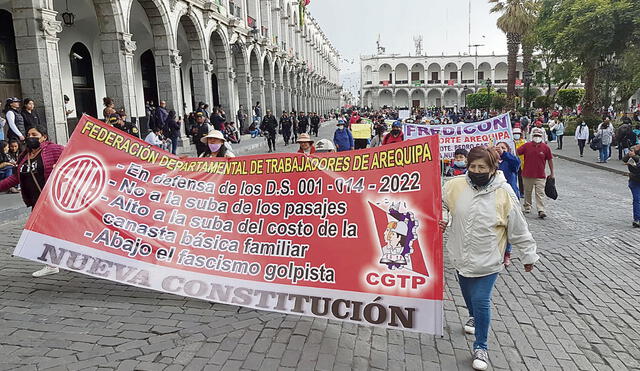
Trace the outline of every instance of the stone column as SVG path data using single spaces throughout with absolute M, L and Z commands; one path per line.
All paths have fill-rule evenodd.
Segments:
M 279 118 L 281 116 L 283 111 L 286 110 L 284 96 L 285 98 L 285 88 L 283 83 L 281 82 L 276 82 L 275 95 L 275 104 L 277 115 Z
M 136 49 L 136 42 L 131 40 L 132 35 L 127 33 L 111 32 L 113 33 L 102 33 L 101 38 L 102 58 L 103 62 L 106 93 L 108 97 L 113 98 L 117 107 L 123 107 L 130 117 L 137 117 L 144 116 L 144 112 L 138 112 L 137 102 L 135 90 L 134 69 L 134 53 Z
M 229 118 L 229 112 L 234 113 L 230 118 L 234 118 L 237 112 L 238 104 L 235 100 L 235 97 L 232 90 L 233 83 L 235 76 L 235 74 L 232 67 L 223 66 L 225 67 L 219 67 L 216 74 L 218 85 L 218 92 L 220 104 L 227 113 Z M 210 61 L 206 66 L 209 71 L 209 74 L 213 73 L 213 65 Z M 211 79 L 209 76 L 209 82 Z M 210 90 L 212 90 L 211 86 Z
M 275 117 L 280 117 L 277 116 L 276 101 L 276 93 L 275 89 L 276 85 L 274 81 L 272 80 L 267 81 L 263 79 L 264 93 L 265 97 L 264 108 L 265 112 L 267 109 L 271 110 Z
M 253 115 L 251 97 L 250 86 L 251 82 L 251 78 L 250 74 L 244 72 L 240 73 L 235 73 L 230 70 L 229 75 L 230 79 L 235 79 L 237 83 L 238 89 L 238 105 L 242 105 L 247 116 L 244 129 L 246 130 L 251 124 L 253 119 Z
M 60 63 L 57 34 L 62 31 L 61 22 L 56 20 L 57 11 L 42 8 L 39 1 L 25 1 L 14 1 L 13 14 L 13 22 L 15 33 L 17 54 L 19 62 L 19 70 L 21 81 L 22 95 L 33 99 L 36 103 L 38 112 L 45 120 L 51 139 L 60 144 L 65 144 L 69 136 L 67 122 L 64 110 L 63 95 L 59 62 Z
M 174 109 L 180 116 L 183 112 L 183 102 L 180 83 L 180 66 L 182 59 L 178 50 L 168 49 L 163 50 L 157 50 L 155 55 L 156 63 L 156 71 L 159 99 L 166 101 L 168 109 Z
M 193 98 L 195 102 L 206 102 L 212 105 L 213 101 L 211 81 L 211 70 L 212 70 L 210 61 L 206 59 L 194 59 L 192 62 L 193 86 Z M 230 106 L 223 106 L 225 110 L 229 110 Z M 185 84 L 185 88 L 188 88 L 188 84 Z

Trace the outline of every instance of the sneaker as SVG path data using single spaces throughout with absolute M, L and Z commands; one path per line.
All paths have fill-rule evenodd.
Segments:
M 543 211 L 539 211 L 538 213 L 538 217 L 541 219 L 543 219 L 547 217 L 547 216 Z
M 640 221 L 634 221 L 632 224 L 633 227 L 636 228 L 640 228 Z
M 480 370 L 482 371 L 487 370 L 488 366 L 488 354 L 487 350 L 483 349 L 475 349 L 474 352 L 474 359 L 472 364 L 472 368 L 475 370 Z
M 465 333 L 473 335 L 475 334 L 475 321 L 473 317 L 470 317 L 466 323 L 465 322 L 464 329 Z
M 32 274 L 33 277 L 41 277 L 53 274 L 55 274 L 59 273 L 59 267 L 54 267 L 46 266 L 41 269 L 37 271 Z
M 511 254 L 510 252 L 506 252 L 504 256 L 503 265 L 504 263 L 505 267 L 509 267 L 511 263 Z

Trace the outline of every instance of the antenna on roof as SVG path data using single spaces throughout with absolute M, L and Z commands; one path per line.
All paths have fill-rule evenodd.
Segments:
M 378 39 L 376 43 L 377 45 L 377 55 L 384 54 L 386 50 L 386 48 L 381 45 L 381 36 L 379 33 L 378 38 Z
M 421 35 L 415 35 L 413 39 L 414 41 L 416 53 L 416 56 L 421 56 L 422 54 L 422 50 L 423 36 Z

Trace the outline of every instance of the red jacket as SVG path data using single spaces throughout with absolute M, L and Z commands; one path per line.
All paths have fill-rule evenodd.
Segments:
M 45 181 L 47 181 L 55 165 L 64 149 L 64 146 L 47 141 L 40 144 L 41 149 L 41 155 L 44 167 L 44 171 Z M 9 188 L 17 186 L 20 182 L 18 171 L 14 171 L 13 175 L 1 181 L 0 182 L 0 193 L 9 189 Z M 27 155 L 23 154 L 19 159 L 17 169 L 19 169 L 27 160 Z
M 382 142 L 382 146 L 383 145 L 402 142 L 404 139 L 403 133 L 402 132 L 396 137 L 391 134 L 391 132 L 387 134 L 386 134 Z

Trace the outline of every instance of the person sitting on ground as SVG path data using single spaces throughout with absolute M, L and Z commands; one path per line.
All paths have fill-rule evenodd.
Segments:
M 164 129 L 156 125 L 149 133 L 145 138 L 145 142 L 163 149 L 164 143 L 162 139 L 162 130 Z
M 205 144 L 207 148 L 203 154 L 199 157 L 221 157 L 232 158 L 236 156 L 225 144 L 226 140 L 223 133 L 217 130 L 211 130 L 208 134 L 200 139 L 201 143 Z
M 297 142 L 298 142 L 300 147 L 298 151 L 298 153 L 310 154 L 314 154 L 316 152 L 316 148 L 313 146 L 314 142 L 311 138 L 307 133 L 302 133 L 300 134 L 299 134 Z
M 468 150 L 461 148 L 457 148 L 454 153 L 454 158 L 453 165 L 446 170 L 445 176 L 450 176 L 448 177 L 462 175 L 466 174 L 467 170 L 467 160 Z
M 235 122 L 227 122 L 225 126 L 225 132 L 223 133 L 227 141 L 231 143 L 236 144 L 240 143 L 240 135 L 235 125 Z
M 22 197 L 24 202 L 27 207 L 33 208 L 36 204 L 43 189 L 64 149 L 62 145 L 55 144 L 49 141 L 48 133 L 46 127 L 42 126 L 37 126 L 28 130 L 25 141 L 26 145 L 26 150 L 19 155 L 17 163 L 17 170 L 9 177 L 0 182 L 0 192 L 6 191 L 13 187 L 20 185 Z M 59 268 L 50 266 L 45 267 L 33 273 L 33 277 L 40 277 L 60 272 Z

